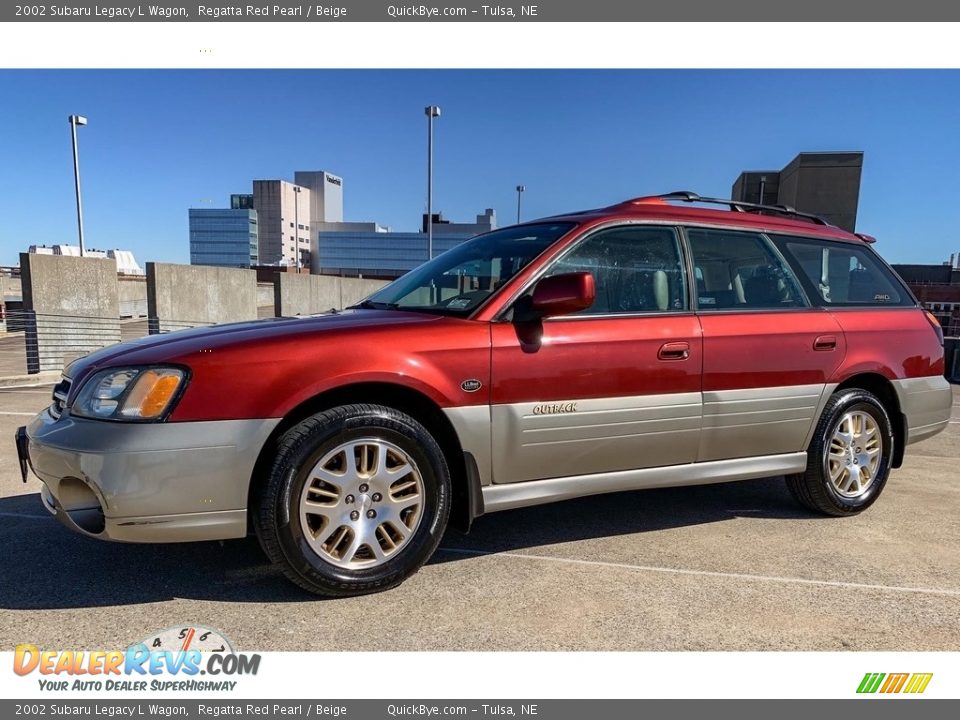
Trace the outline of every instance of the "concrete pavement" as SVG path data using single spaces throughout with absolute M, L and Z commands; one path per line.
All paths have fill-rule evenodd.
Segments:
M 49 402 L 50 387 L 0 389 L 0 604 L 0 648 L 27 641 L 58 648 L 121 647 L 159 628 L 191 621 L 219 628 L 242 649 L 279 650 L 760 650 L 956 650 L 960 642 L 960 388 L 955 388 L 954 421 L 945 433 L 908 449 L 905 467 L 894 472 L 878 504 L 857 518 L 833 519 L 810 515 L 794 504 L 779 479 L 609 495 L 496 514 L 479 519 L 468 537 L 450 531 L 433 561 L 397 590 L 357 599 L 319 600 L 292 587 L 267 563 L 254 540 L 166 546 L 120 545 L 81 538 L 60 527 L 40 506 L 37 479 L 21 484 L 13 447 L 13 430 Z

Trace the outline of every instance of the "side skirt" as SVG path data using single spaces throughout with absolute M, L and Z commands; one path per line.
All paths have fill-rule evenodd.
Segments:
M 487 513 L 599 494 L 631 490 L 717 483 L 799 473 L 805 470 L 807 462 L 806 452 L 705 462 L 634 470 L 564 477 L 507 484 L 482 486 L 483 510 Z

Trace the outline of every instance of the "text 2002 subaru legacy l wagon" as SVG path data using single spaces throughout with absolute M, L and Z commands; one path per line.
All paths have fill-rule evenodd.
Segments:
M 257 321 L 172 333 L 105 348 L 73 363 L 55 389 L 53 404 L 17 434 L 20 457 L 44 481 L 43 502 L 66 525 L 86 535 L 118 541 L 155 542 L 240 538 L 252 527 L 266 552 L 297 585 L 324 595 L 352 595 L 393 587 L 418 569 L 433 553 L 449 521 L 462 528 L 484 513 L 598 493 L 785 475 L 792 495 L 810 510 L 838 516 L 856 514 L 875 502 L 907 446 L 945 428 L 951 409 L 940 328 L 871 247 L 871 241 L 795 211 L 720 201 L 725 209 L 710 209 L 693 193 L 673 193 L 514 226 L 472 239 L 416 269 L 345 312 L 312 317 Z

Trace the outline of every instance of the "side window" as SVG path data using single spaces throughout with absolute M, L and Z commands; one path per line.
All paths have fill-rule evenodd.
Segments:
M 681 311 L 687 309 L 686 281 L 677 231 L 671 228 L 636 225 L 628 225 L 598 231 L 584 239 L 550 268 L 548 275 L 585 271 L 593 274 L 596 287 L 596 299 L 593 306 L 577 314 L 586 315 L 649 312 Z
M 913 301 L 903 290 L 893 273 L 880 262 L 869 249 L 850 243 L 833 242 L 799 237 L 778 237 L 774 239 L 811 288 L 811 296 L 819 304 L 827 306 L 860 306 L 864 305 L 895 306 L 912 305 Z
M 696 292 L 700 311 L 743 309 L 776 309 L 806 306 L 797 281 L 790 270 L 770 247 L 761 235 L 748 232 L 694 228 L 688 228 L 686 232 L 689 240 L 697 285 Z

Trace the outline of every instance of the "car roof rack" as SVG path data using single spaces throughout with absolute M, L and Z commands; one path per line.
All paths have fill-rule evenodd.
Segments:
M 791 217 L 803 218 L 824 226 L 833 226 L 830 222 L 818 215 L 799 211 L 792 207 L 784 204 L 770 205 L 760 204 L 720 198 L 703 197 L 696 193 L 689 191 L 676 191 L 658 195 L 640 197 L 625 201 L 619 206 L 627 206 L 640 204 L 673 201 L 724 205 L 736 212 L 748 212 L 760 214 L 774 214 Z

